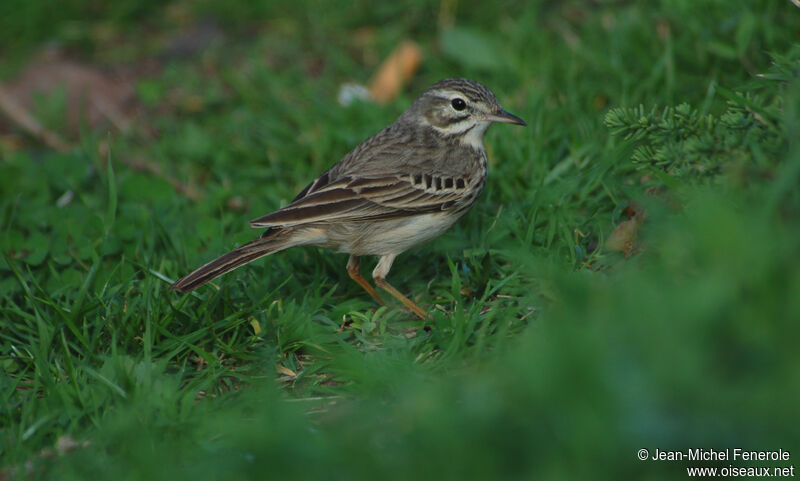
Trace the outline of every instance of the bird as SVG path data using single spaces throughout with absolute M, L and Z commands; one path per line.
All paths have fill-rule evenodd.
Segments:
M 172 290 L 187 293 L 232 270 L 265 256 L 296 246 L 315 246 L 350 255 L 346 267 L 349 276 L 380 304 L 386 304 L 381 296 L 361 274 L 360 257 L 377 256 L 378 262 L 371 274 L 375 284 L 402 303 L 405 307 L 424 320 L 428 319 L 427 312 L 387 282 L 387 276 L 396 257 L 410 248 L 434 238 L 446 231 L 473 206 L 483 190 L 487 180 L 488 166 L 484 135 L 492 123 L 527 125 L 521 118 L 504 110 L 493 92 L 479 82 L 462 78 L 447 78 L 432 84 L 392 123 L 364 141 L 310 183 L 286 206 L 249 222 L 252 228 L 267 228 L 261 236 L 203 265 L 171 285 Z

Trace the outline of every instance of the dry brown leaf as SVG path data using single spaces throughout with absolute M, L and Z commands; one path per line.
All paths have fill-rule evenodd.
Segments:
M 281 365 L 276 365 L 276 372 L 285 376 L 288 376 L 293 379 L 296 378 L 297 374 L 293 371 L 292 370 Z
M 634 248 L 639 229 L 646 217 L 646 212 L 638 206 L 632 204 L 629 208 L 629 219 L 622 222 L 612 231 L 605 243 L 605 248 L 610 251 L 621 252 L 626 256 L 630 256 L 638 251 Z
M 14 123 L 18 125 L 34 137 L 40 140 L 46 145 L 51 148 L 58 151 L 63 152 L 69 149 L 67 143 L 57 134 L 43 127 L 35 117 L 30 114 L 29 110 L 19 103 L 16 99 L 14 95 L 9 92 L 0 84 L 0 110 Z
M 46 49 L 32 60 L 15 79 L 5 84 L 0 84 L 0 148 L 15 147 L 14 137 L 4 134 L 3 130 L 10 130 L 9 122 L 2 122 L 7 118 L 14 125 L 22 129 L 49 147 L 62 152 L 70 148 L 69 137 L 75 138 L 79 133 L 81 122 L 85 120 L 92 128 L 106 128 L 109 124 L 123 132 L 133 131 L 138 135 L 147 137 L 150 133 L 144 122 L 136 123 L 134 116 L 139 110 L 133 86 L 136 74 L 122 78 L 69 59 L 56 49 Z M 203 195 L 194 182 L 182 182 L 163 170 L 161 165 L 151 160 L 137 156 L 121 155 L 119 160 L 134 169 L 167 180 L 179 193 L 192 200 L 202 199 Z M 37 96 L 54 94 L 60 91 L 65 93 L 65 115 L 63 131 L 56 133 L 48 129 L 35 115 L 34 108 Z M 98 148 L 103 157 L 108 154 L 109 144 L 102 140 Z
M 250 321 L 251 326 L 253 329 L 255 335 L 259 335 L 262 331 L 260 324 L 255 318 L 251 318 Z
M 418 69 L 421 61 L 421 51 L 418 45 L 412 41 L 405 41 L 396 47 L 380 66 L 370 82 L 369 89 L 372 98 L 379 103 L 385 103 L 395 98 Z
M 55 49 L 46 49 L 35 57 L 20 73 L 15 79 L 1 86 L 3 102 L 0 106 L 11 120 L 50 146 L 62 150 L 58 140 L 54 140 L 53 134 L 42 129 L 33 113 L 36 95 L 51 95 L 59 91 L 64 91 L 66 98 L 65 126 L 73 134 L 78 134 L 81 120 L 85 119 L 91 127 L 109 123 L 122 132 L 129 130 L 132 124 L 132 115 L 135 109 L 135 91 L 130 82 L 67 58 Z

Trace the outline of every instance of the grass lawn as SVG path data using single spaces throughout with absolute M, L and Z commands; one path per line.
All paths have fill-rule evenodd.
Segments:
M 56 141 L 34 133 L 4 107 L 0 120 L 0 480 L 35 479 L 485 479 L 685 479 L 687 466 L 791 468 L 800 454 L 800 263 L 800 8 L 787 1 L 535 1 L 472 5 L 448 0 L 330 5 L 319 1 L 125 2 L 70 2 L 57 12 L 46 1 L 0 6 L 0 94 L 30 101 L 23 107 Z M 400 256 L 388 280 L 433 315 L 427 327 L 396 302 L 381 308 L 345 273 L 346 255 L 299 247 L 259 260 L 185 296 L 168 290 L 171 281 L 258 234 L 246 222 L 288 203 L 307 183 L 365 138 L 393 121 L 425 87 L 444 77 L 473 78 L 492 88 L 506 109 L 528 121 L 528 128 L 493 126 L 487 136 L 491 177 L 476 207 L 442 237 Z M 367 83 L 394 48 L 409 39 L 422 51 L 420 69 L 389 103 L 337 101 L 343 83 Z M 75 114 L 66 86 L 36 93 L 31 79 L 55 82 L 69 71 L 90 86 L 96 102 Z M 715 461 L 639 461 L 638 450 L 730 449 L 730 459 Z M 733 458 L 733 450 L 790 451 L 790 460 L 753 462 Z M 364 274 L 376 262 L 362 259 Z

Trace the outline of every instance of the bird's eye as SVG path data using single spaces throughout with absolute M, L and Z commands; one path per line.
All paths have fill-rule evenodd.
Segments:
M 451 103 L 452 106 L 455 110 L 460 111 L 466 108 L 466 102 L 461 98 L 454 98 Z

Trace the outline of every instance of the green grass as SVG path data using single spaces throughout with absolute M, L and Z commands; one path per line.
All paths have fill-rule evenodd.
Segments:
M 136 81 L 142 127 L 125 134 L 83 126 L 72 150 L 58 154 L 13 130 L 22 143 L 0 141 L 0 467 L 1 479 L 627 479 L 681 479 L 689 462 L 639 462 L 637 449 L 731 448 L 800 452 L 799 378 L 800 293 L 800 182 L 798 46 L 800 11 L 789 2 L 507 2 L 477 7 L 448 1 L 367 6 L 353 14 L 315 2 L 175 3 L 165 16 L 154 2 L 91 4 L 72 1 L 62 19 L 37 2 L 3 16 L 11 27 L 0 31 L 7 66 L 22 66 L 38 42 L 54 39 L 84 61 L 112 67 L 161 58 L 163 68 Z M 487 135 L 491 169 L 488 184 L 478 205 L 445 236 L 399 257 L 389 280 L 434 314 L 428 329 L 396 303 L 381 309 L 345 273 L 346 256 L 310 248 L 293 249 L 252 263 L 185 297 L 168 290 L 170 280 L 258 234 L 246 222 L 287 203 L 312 178 L 396 116 L 430 83 L 450 75 L 474 78 L 493 88 L 504 107 L 528 121 L 528 128 L 493 127 Z M 423 66 L 399 98 L 384 106 L 361 102 L 343 108 L 335 100 L 341 83 L 367 81 L 379 62 L 404 38 L 414 38 L 424 50 Z M 183 58 L 158 57 L 168 39 L 194 20 L 215 18 L 225 35 L 199 53 Z M 648 212 L 631 258 L 602 248 L 633 202 Z M 160 166 L 160 175 L 131 168 L 138 159 Z M 81 445 L 62 454 L 56 448 L 68 438 Z M 43 111 L 58 111 L 59 99 L 44 99 Z M 191 190 L 176 191 L 169 178 Z

